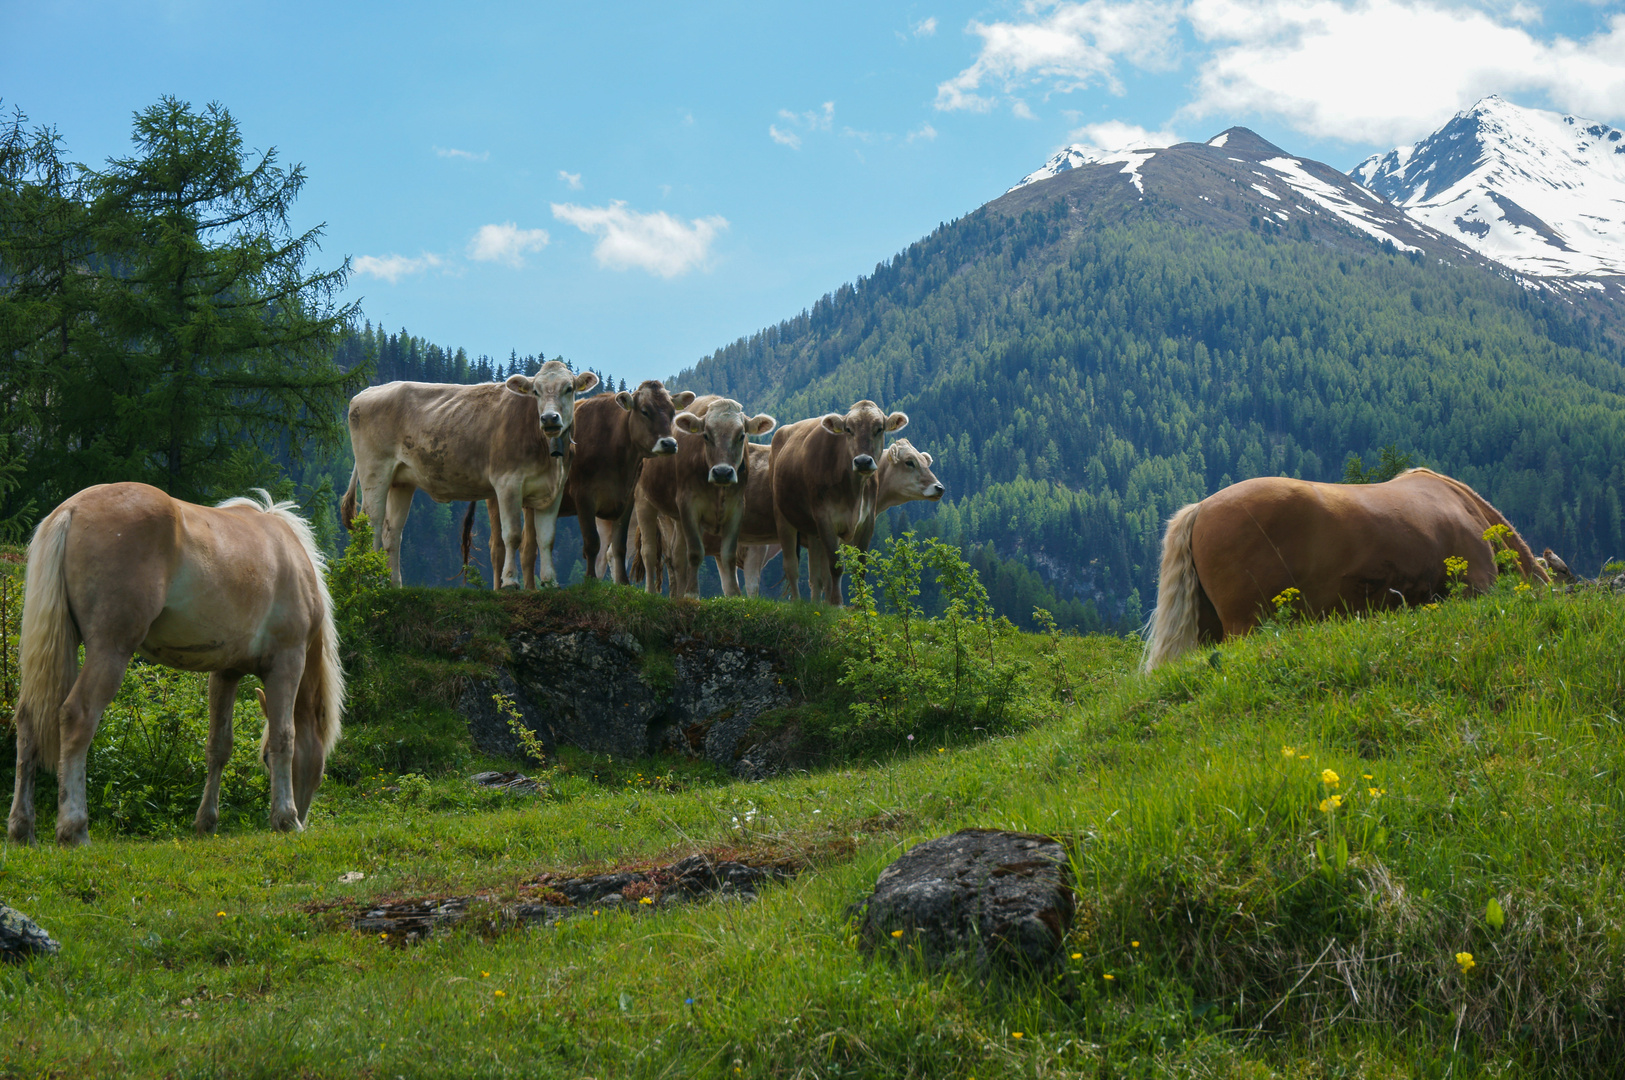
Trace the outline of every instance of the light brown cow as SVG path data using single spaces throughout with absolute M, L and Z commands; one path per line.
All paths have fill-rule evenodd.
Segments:
M 617 584 L 627 584 L 625 554 L 628 528 L 634 512 L 634 494 L 644 459 L 676 453 L 677 443 L 670 426 L 676 412 L 691 405 L 697 395 L 688 390 L 672 396 L 659 380 L 646 380 L 634 391 L 598 395 L 579 402 L 575 409 L 573 458 L 558 516 L 579 516 L 586 575 L 594 578 L 607 569 Z M 531 514 L 527 514 L 520 555 L 525 588 L 533 587 L 538 545 Z M 493 526 L 491 534 L 492 567 L 501 566 L 504 553 L 499 530 Z M 463 561 L 468 560 L 475 505 L 471 503 L 464 522 Z M 488 515 L 493 523 L 497 520 L 495 500 L 487 500 Z
M 909 423 L 903 412 L 885 413 L 872 401 L 860 400 L 845 415 L 833 413 L 783 426 L 773 435 L 771 464 L 776 526 L 785 561 L 787 596 L 799 600 L 799 562 L 798 535 L 806 537 L 809 554 L 809 590 L 813 597 L 840 604 L 840 577 L 836 562 L 840 545 L 844 542 L 866 546 L 872 534 L 876 500 L 876 476 L 886 433 L 898 431 Z
M 638 519 L 646 569 L 659 565 L 657 514 L 672 517 L 678 524 L 684 558 L 676 564 L 673 595 L 697 594 L 699 566 L 704 557 L 703 533 L 714 532 L 721 538 L 720 550 L 726 566 L 734 560 L 750 471 L 758 458 L 747 453 L 747 436 L 764 434 L 775 426 L 774 418 L 766 414 L 747 417 L 740 402 L 712 395 L 694 401 L 689 410 L 674 417 L 679 447 L 676 455 L 646 461 L 639 483 Z M 727 595 L 738 595 L 738 585 L 726 574 L 722 586 Z M 656 592 L 656 574 L 646 574 L 646 590 Z
M 875 510 L 866 515 L 869 525 L 868 532 L 859 537 L 858 546 L 866 549 L 871 540 L 876 514 L 911 501 L 938 501 L 943 497 L 944 487 L 931 471 L 932 455 L 916 450 L 907 439 L 898 439 L 882 453 L 877 474 Z M 780 550 L 775 518 L 772 511 L 772 492 L 770 462 L 763 461 L 760 468 L 753 466 L 747 486 L 745 510 L 738 542 L 737 572 L 742 575 L 745 595 L 759 597 L 761 572 Z M 720 555 L 720 538 L 708 533 L 705 538 L 707 555 L 717 558 L 719 576 L 724 573 Z M 750 451 L 770 458 L 770 447 L 752 444 Z
M 520 585 L 518 557 L 522 528 L 521 507 L 538 512 L 537 531 L 543 558 L 541 581 L 554 581 L 551 553 L 553 528 L 569 466 L 568 446 L 576 393 L 592 389 L 599 379 L 590 372 L 576 374 L 560 361 L 546 361 L 534 377 L 516 374 L 501 384 L 458 385 L 399 382 L 368 388 L 351 400 L 348 421 L 356 464 L 341 506 L 346 528 L 356 513 L 358 487 L 363 508 L 374 518 L 374 548 L 387 551 L 393 584 L 400 585 L 399 543 L 413 494 L 420 488 L 440 503 L 495 497 L 505 550 L 500 585 L 507 588 Z

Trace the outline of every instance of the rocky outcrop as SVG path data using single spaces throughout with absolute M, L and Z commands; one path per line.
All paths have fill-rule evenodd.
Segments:
M 1050 837 L 1002 830 L 970 829 L 916 845 L 882 872 L 861 911 L 859 938 L 864 951 L 908 952 L 932 967 L 963 965 L 982 971 L 995 964 L 1014 970 L 1043 971 L 1060 960 L 1061 948 L 1075 911 L 1070 864 L 1062 845 Z
M 550 751 L 559 744 L 630 759 L 670 750 L 705 759 L 739 774 L 757 778 L 772 773 L 772 756 L 759 754 L 740 767 L 746 733 L 758 716 L 791 701 L 772 653 L 742 645 L 714 644 L 693 637 L 674 640 L 670 653 L 650 658 L 640 643 L 628 634 L 574 630 L 545 633 L 521 632 L 509 639 L 512 661 L 495 679 L 472 682 L 458 706 L 478 747 L 488 753 L 518 758 L 520 749 L 491 695 L 501 693 L 512 699 L 525 721 Z
M 32 957 L 52 955 L 59 951 L 60 945 L 43 929 L 25 915 L 5 905 L 0 903 L 0 961 L 22 961 Z

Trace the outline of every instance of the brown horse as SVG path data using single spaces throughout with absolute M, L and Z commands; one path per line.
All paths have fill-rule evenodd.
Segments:
M 339 737 L 344 685 L 322 557 L 307 522 L 260 490 L 260 500 L 236 497 L 211 508 L 184 503 L 146 484 L 124 483 L 89 487 L 61 504 L 42 521 L 30 543 L 20 642 L 21 685 L 16 713 L 17 771 L 8 831 L 12 841 L 27 843 L 35 837 L 34 784 L 36 767 L 56 767 L 60 784 L 56 839 L 63 846 L 88 842 L 85 761 L 92 739 L 133 655 L 179 669 L 210 673 L 206 787 L 194 826 L 204 836 L 217 826 L 220 777 L 231 752 L 233 703 L 240 678 L 252 674 L 263 682 L 262 706 L 266 719 L 260 754 L 271 775 L 271 826 L 282 831 L 302 829 L 329 752 Z M 84 669 L 78 667 L 79 644 L 84 644 Z
M 1487 588 L 1498 574 L 1494 550 L 1483 534 L 1494 525 L 1506 526 L 1523 574 L 1547 580 L 1526 543 L 1496 509 L 1464 483 L 1425 469 L 1412 469 L 1385 484 L 1362 485 L 1316 483 L 1281 477 L 1256 478 L 1232 485 L 1173 514 L 1164 537 L 1158 600 L 1142 665 L 1147 672 L 1198 646 L 1250 632 L 1270 608 L 1272 599 L 1292 588 L 1299 590 L 1293 610 L 1315 617 L 1430 602 L 1444 595 L 1450 582 L 1444 560 L 1453 555 L 1467 560 L 1465 583 L 1476 592 Z

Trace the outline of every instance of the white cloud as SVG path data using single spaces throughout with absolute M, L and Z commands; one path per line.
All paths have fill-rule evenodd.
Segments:
M 1125 90 L 1116 73 L 1120 58 L 1147 69 L 1162 70 L 1172 66 L 1175 50 L 1175 34 L 1181 5 L 1171 0 L 1088 0 L 1082 3 L 1026 0 L 1027 20 L 989 23 L 971 22 L 966 30 L 983 38 L 979 55 L 972 65 L 938 86 L 936 109 L 989 112 L 1002 96 L 1014 95 L 1020 87 L 1039 86 L 1047 93 L 1071 91 L 1099 84 L 1120 95 Z
M 929 122 L 924 122 L 920 128 L 911 132 L 906 136 L 905 141 L 910 143 L 922 140 L 929 141 L 937 138 L 938 132 Z
M 1485 11 L 1467 7 L 1446 7 L 1417 0 L 1193 0 L 1187 13 L 1193 32 L 1215 49 L 1198 71 L 1197 96 L 1180 114 L 1195 118 L 1253 113 L 1278 117 L 1304 133 L 1356 142 L 1397 143 L 1425 134 L 1453 114 L 1490 93 L 1543 95 L 1556 107 L 1588 116 L 1618 118 L 1625 112 L 1625 15 L 1614 15 L 1607 30 L 1581 42 L 1557 36 L 1548 42 Z M 1512 8 L 1505 19 L 1519 21 L 1528 13 Z
M 1070 141 L 1085 144 L 1106 152 L 1147 148 L 1158 148 L 1167 147 L 1184 140 L 1169 130 L 1152 131 L 1140 126 L 1113 120 L 1097 123 L 1087 124 L 1071 132 L 1068 137 Z
M 565 170 L 561 169 L 557 171 L 559 178 L 565 182 L 572 190 L 581 190 L 582 186 L 581 173 L 570 173 Z
M 489 151 L 475 152 L 460 149 L 435 146 L 434 151 L 437 156 L 443 158 L 461 159 L 478 162 L 483 162 L 489 159 Z
M 832 101 L 824 103 L 820 109 L 798 113 L 785 109 L 780 109 L 777 116 L 788 125 L 782 129 L 776 124 L 769 124 L 769 135 L 776 142 L 799 150 L 802 144 L 802 137 L 798 130 L 805 132 L 830 131 L 833 125 L 834 105 Z
M 520 229 L 512 221 L 499 224 L 489 224 L 481 226 L 469 243 L 467 250 L 469 257 L 477 261 L 499 262 L 516 269 L 524 267 L 523 255 L 527 252 L 539 250 L 548 245 L 550 238 L 548 232 L 542 229 Z
M 431 253 L 424 252 L 415 258 L 392 254 L 385 256 L 362 255 L 352 259 L 352 268 L 356 273 L 382 279 L 394 284 L 403 277 L 421 272 L 427 269 L 440 266 L 442 261 L 439 257 Z
M 938 22 L 934 15 L 911 25 L 911 33 L 916 37 L 934 36 L 938 28 Z
M 665 278 L 676 277 L 704 264 L 709 256 L 712 243 L 719 232 L 728 228 L 728 221 L 715 215 L 686 223 L 662 211 L 645 214 L 629 210 L 623 201 L 614 201 L 605 207 L 589 207 L 570 204 L 551 204 L 555 218 L 598 238 L 593 254 L 600 265 L 614 269 L 639 268 Z

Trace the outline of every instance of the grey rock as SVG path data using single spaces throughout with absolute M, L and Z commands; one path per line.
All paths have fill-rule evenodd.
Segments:
M 504 791 L 514 794 L 543 794 L 546 790 L 545 785 L 535 779 L 518 772 L 487 771 L 473 775 L 470 779 L 476 786 Z
M 746 761 L 743 741 L 754 722 L 766 711 L 788 704 L 791 698 L 770 652 L 739 645 L 716 645 L 690 637 L 673 642 L 672 686 L 655 686 L 644 670 L 642 646 L 628 635 L 576 630 L 545 633 L 522 632 L 511 637 L 512 665 L 491 682 L 475 681 L 458 704 L 478 748 L 500 756 L 519 757 L 518 745 L 491 699 L 493 693 L 509 694 L 550 752 L 559 744 L 624 758 L 642 757 L 665 750 L 709 760 L 740 775 L 758 779 L 774 773 L 777 759 L 764 751 Z
M 60 945 L 43 929 L 25 915 L 5 905 L 0 903 L 0 960 L 15 962 L 38 956 L 54 955 L 59 951 Z
M 457 712 L 464 718 L 475 746 L 483 752 L 494 756 L 518 759 L 525 757 L 518 741 L 508 724 L 508 718 L 498 707 L 493 697 L 500 694 L 513 701 L 521 715 L 523 723 L 534 732 L 550 753 L 554 750 L 551 732 L 543 723 L 543 714 L 506 669 L 499 669 L 495 680 L 472 680 L 459 699 Z
M 1075 911 L 1070 865 L 1062 844 L 1047 836 L 999 830 L 969 829 L 916 845 L 882 872 L 862 909 L 859 934 L 864 951 L 912 952 L 932 968 L 960 964 L 982 971 L 994 965 L 1021 972 L 1049 969 L 1061 958 L 1061 947 Z

